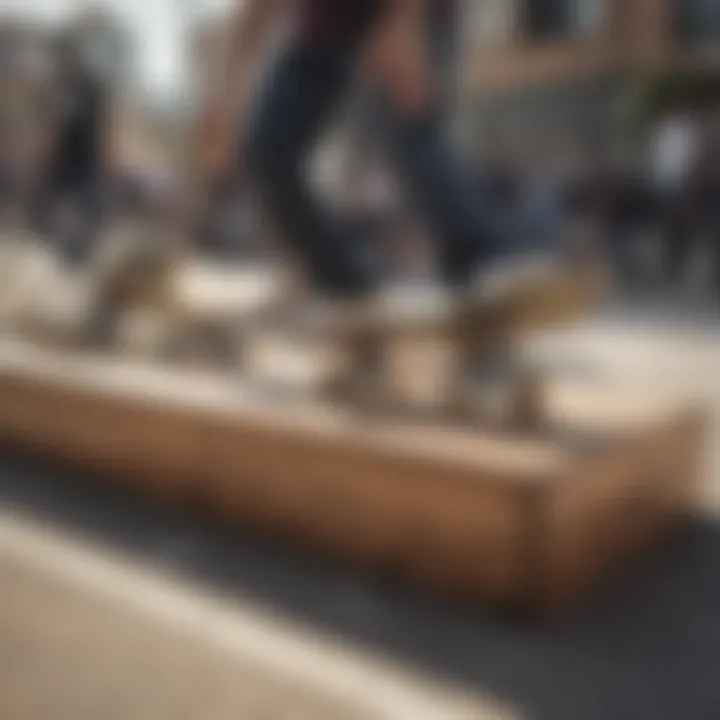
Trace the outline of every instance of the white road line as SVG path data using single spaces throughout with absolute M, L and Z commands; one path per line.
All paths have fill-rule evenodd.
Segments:
M 388 720 L 487 720 L 519 719 L 518 712 L 484 698 L 472 697 L 460 690 L 445 686 L 367 653 L 294 626 L 245 601 L 227 601 L 167 578 L 120 557 L 88 548 L 77 539 L 19 517 L 1 516 L 0 521 L 0 554 L 22 562 L 63 582 L 68 582 L 145 615 L 155 621 L 245 660 L 249 659 L 293 681 L 317 688 L 320 692 L 346 701 Z

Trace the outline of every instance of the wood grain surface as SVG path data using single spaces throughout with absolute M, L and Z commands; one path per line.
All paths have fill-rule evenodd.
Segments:
M 0 344 L 0 439 L 123 481 L 157 497 L 202 507 L 229 521 L 250 525 L 341 558 L 453 594 L 500 604 L 552 607 L 574 598 L 610 570 L 655 541 L 691 509 L 702 421 L 675 403 L 599 394 L 570 386 L 553 390 L 548 405 L 551 421 L 543 435 L 525 437 L 386 421 L 369 422 L 339 408 L 303 399 L 278 399 L 232 378 L 177 371 L 109 358 L 61 356 L 20 342 Z

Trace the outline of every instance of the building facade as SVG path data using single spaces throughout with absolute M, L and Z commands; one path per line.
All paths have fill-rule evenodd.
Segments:
M 720 73 L 720 2 L 716 0 L 473 0 L 467 4 L 465 62 L 463 77 L 464 97 L 470 105 L 477 135 L 494 138 L 502 131 L 510 142 L 550 142 L 568 138 L 594 144 L 613 134 L 623 122 L 638 85 L 654 74 L 681 68 L 716 68 Z

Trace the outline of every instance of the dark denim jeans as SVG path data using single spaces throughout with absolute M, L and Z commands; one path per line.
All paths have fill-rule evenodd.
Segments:
M 86 171 L 70 169 L 51 174 L 35 198 L 32 212 L 34 229 L 42 234 L 59 249 L 65 260 L 73 264 L 83 264 L 89 259 L 102 225 L 102 177 L 100 171 L 90 170 Z M 79 225 L 69 234 L 57 227 L 57 213 L 66 202 L 79 214 Z
M 353 294 L 371 291 L 378 278 L 361 238 L 319 204 L 309 184 L 306 172 L 306 161 L 351 87 L 358 50 L 348 43 L 310 45 L 297 40 L 286 46 L 262 89 L 249 133 L 247 162 L 269 220 L 274 222 L 321 291 L 337 294 Z M 399 111 L 391 99 L 376 91 L 367 94 L 367 128 L 380 145 L 385 159 L 390 163 L 414 209 L 438 243 L 442 276 L 447 282 L 458 286 L 468 281 L 480 262 L 498 250 L 471 172 L 448 142 L 444 113 L 447 87 L 439 89 L 436 102 L 423 114 L 411 117 Z M 427 37 L 438 67 L 438 75 L 445 85 L 452 74 L 448 70 L 449 25 L 435 24 Z

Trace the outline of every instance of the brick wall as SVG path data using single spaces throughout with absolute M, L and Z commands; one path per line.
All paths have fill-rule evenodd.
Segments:
M 492 124 L 523 128 L 518 133 L 526 135 L 555 124 L 559 134 L 575 133 L 583 136 L 607 130 L 619 113 L 619 106 L 634 84 L 655 71 L 691 64 L 715 64 L 720 71 L 720 43 L 691 46 L 678 42 L 675 30 L 675 3 L 683 0 L 606 0 L 602 25 L 592 29 L 577 30 L 574 34 L 556 40 L 530 41 L 520 33 L 521 0 L 510 0 L 504 5 L 505 17 L 496 24 L 496 31 L 482 30 L 484 7 L 500 5 L 494 0 L 476 0 L 466 4 L 472 9 L 466 21 L 465 58 L 462 80 L 466 102 Z
M 476 25 L 482 22 L 483 12 L 477 9 L 485 6 L 489 0 L 478 0 L 478 4 L 473 6 L 471 28 L 477 28 L 475 37 L 467 40 L 464 79 L 467 91 L 478 93 L 507 89 L 511 86 L 519 86 L 571 81 L 619 71 L 632 73 L 662 64 L 672 51 L 672 0 L 606 0 L 603 25 L 594 30 L 579 31 L 573 36 L 553 41 L 528 41 L 519 35 L 520 0 L 513 0 L 511 13 L 510 28 L 503 28 L 502 37 L 487 38 Z

